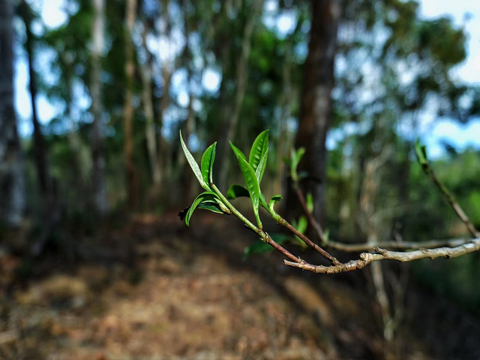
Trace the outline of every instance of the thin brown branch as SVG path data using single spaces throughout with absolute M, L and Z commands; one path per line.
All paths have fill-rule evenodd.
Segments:
M 320 239 L 323 246 L 327 244 L 328 240 L 325 238 L 323 230 L 320 225 L 316 220 L 312 212 L 308 209 L 303 193 L 297 183 L 295 187 L 296 189 L 297 196 L 309 220 L 309 221 L 315 229 Z
M 387 241 L 376 244 L 369 244 L 365 243 L 355 244 L 349 244 L 333 241 L 328 241 L 326 245 L 327 246 L 337 250 L 348 252 L 357 252 L 373 250 L 377 246 L 381 248 L 404 250 L 408 250 L 429 249 L 441 247 L 450 247 L 450 248 L 462 245 L 471 241 L 468 239 L 459 239 L 433 240 L 422 242 Z
M 341 263 L 334 257 L 328 253 L 328 252 L 318 245 L 314 243 L 307 237 L 300 232 L 294 227 L 284 219 L 280 217 L 278 221 L 279 224 L 285 227 L 305 242 L 306 244 L 314 249 L 327 259 L 334 265 L 340 265 Z
M 445 247 L 432 249 L 424 249 L 408 252 L 394 252 L 379 248 L 375 248 L 375 253 L 364 253 L 360 254 L 360 259 L 356 260 L 352 260 L 344 264 L 328 266 L 316 265 L 305 263 L 292 262 L 284 259 L 284 264 L 290 266 L 299 268 L 317 273 L 331 274 L 335 273 L 339 273 L 361 269 L 366 266 L 375 261 L 388 260 L 394 260 L 404 262 L 408 262 L 425 258 L 435 259 L 441 257 L 448 259 L 468 254 L 480 250 L 480 238 L 477 238 L 466 244 L 452 248 Z
M 264 241 L 283 254 L 283 255 L 292 260 L 296 263 L 303 264 L 308 264 L 303 260 L 302 260 L 291 253 L 272 239 L 268 233 L 261 231 L 265 234 Z
M 461 207 L 456 201 L 455 199 L 446 188 L 438 179 L 430 166 L 427 162 L 422 163 L 422 167 L 425 173 L 429 176 L 432 181 L 443 194 L 447 200 L 458 216 L 465 225 L 474 238 L 480 237 L 480 232 L 478 232 L 470 220 Z

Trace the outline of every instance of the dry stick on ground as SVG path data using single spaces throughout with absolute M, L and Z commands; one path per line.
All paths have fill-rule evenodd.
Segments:
M 426 258 L 434 259 L 439 257 L 443 257 L 447 259 L 460 256 L 480 250 L 480 234 L 475 228 L 463 210 L 446 188 L 442 185 L 429 166 L 428 162 L 424 161 L 421 166 L 425 172 L 444 195 L 461 220 L 464 222 L 474 239 L 467 243 L 451 248 L 444 247 L 429 249 L 424 249 L 408 252 L 397 252 L 391 251 L 378 247 L 373 248 L 376 253 L 364 253 L 360 254 L 360 259 L 356 260 L 352 260 L 347 263 L 329 266 L 314 265 L 304 262 L 292 262 L 284 259 L 284 264 L 290 266 L 299 268 L 317 273 L 331 274 L 357 270 L 362 268 L 375 261 L 388 260 L 395 260 L 405 262 Z M 297 185 L 296 187 L 298 196 L 312 224 L 315 228 L 323 244 L 331 243 L 326 239 L 320 226 L 308 209 L 303 195 Z M 339 243 L 335 243 L 337 247 L 352 247 L 347 245 Z M 452 245 L 459 240 L 450 240 L 448 243 Z M 432 244 L 432 242 L 423 243 L 423 245 Z M 418 243 L 417 246 L 422 244 Z

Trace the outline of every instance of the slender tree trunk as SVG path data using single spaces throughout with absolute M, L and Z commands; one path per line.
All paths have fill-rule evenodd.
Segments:
M 14 108 L 13 73 L 13 30 L 12 23 L 14 14 L 13 3 L 11 0 L 0 0 L 0 113 L 0 221 L 9 225 L 19 225 L 23 219 L 26 201 L 24 172 L 23 171 L 23 160 L 20 142 L 17 129 L 16 116 Z
M 302 189 L 305 193 L 312 193 L 314 200 L 314 215 L 323 226 L 325 219 L 326 182 L 326 167 L 327 155 L 325 143 L 328 130 L 330 125 L 332 105 L 331 94 L 334 84 L 334 61 L 336 53 L 337 33 L 338 26 L 342 11 L 342 0 L 311 0 L 311 25 L 309 45 L 309 52 L 304 67 L 303 89 L 301 94 L 299 124 L 295 142 L 295 148 L 306 147 L 306 152 L 303 159 L 299 165 L 299 170 L 307 171 L 309 175 L 308 179 L 303 182 Z M 289 200 L 295 197 L 294 192 L 289 193 Z M 289 206 L 289 208 L 299 208 L 299 206 Z
M 125 67 L 126 85 L 124 109 L 124 149 L 126 165 L 127 188 L 128 196 L 128 206 L 131 211 L 137 210 L 138 197 L 137 194 L 137 179 L 135 167 L 133 159 L 133 103 L 132 105 L 133 91 L 134 63 L 134 51 L 132 38 L 132 34 L 135 22 L 136 12 L 136 0 L 128 0 L 126 4 L 126 21 L 125 44 Z
M 46 146 L 38 118 L 36 102 L 37 92 L 36 79 L 36 75 L 34 67 L 34 51 L 33 46 L 34 40 L 34 36 L 31 30 L 32 13 L 28 4 L 23 0 L 20 6 L 20 13 L 25 25 L 26 33 L 26 39 L 25 46 L 27 54 L 29 75 L 29 85 L 30 99 L 32 111 L 32 120 L 34 132 L 33 134 L 34 140 L 34 157 L 37 173 L 40 191 L 44 201 L 48 199 L 51 195 L 51 180 L 49 174 L 49 170 Z
M 236 83 L 236 89 L 233 106 L 233 111 L 228 115 L 224 121 L 222 131 L 222 137 L 219 146 L 221 150 L 218 154 L 220 166 L 219 183 L 221 188 L 225 188 L 229 170 L 228 151 L 229 141 L 233 141 L 234 136 L 236 132 L 238 120 L 240 116 L 246 89 L 248 76 L 247 72 L 248 68 L 248 63 L 251 47 L 251 40 L 255 23 L 261 11 L 263 4 L 263 0 L 253 1 L 251 7 L 251 11 L 248 13 L 244 29 L 241 54 L 237 64 Z
M 94 18 L 92 32 L 93 37 L 92 60 L 92 68 L 90 90 L 92 102 L 93 125 L 92 148 L 93 176 L 93 187 L 94 205 L 97 212 L 104 216 L 109 210 L 108 196 L 105 175 L 106 164 L 105 153 L 105 140 L 104 125 L 102 119 L 103 110 L 102 105 L 101 68 L 101 60 L 104 47 L 104 20 L 105 4 L 104 0 L 93 0 Z
M 157 122 L 159 129 L 157 136 L 157 163 L 162 175 L 162 170 L 166 172 L 165 177 L 171 179 L 171 172 L 170 149 L 163 137 L 162 131 L 165 113 L 169 105 L 170 98 L 169 93 L 172 73 L 166 61 L 160 66 L 163 82 L 163 88 L 158 115 Z M 158 2 L 162 5 L 165 24 L 165 29 L 164 36 L 169 37 L 171 29 L 168 12 L 169 0 L 162 0 Z
M 143 92 L 142 93 L 144 110 L 146 122 L 145 133 L 147 144 L 148 159 L 149 161 L 153 184 L 156 186 L 160 184 L 161 176 L 159 165 L 157 159 L 157 148 L 155 132 L 154 115 L 151 86 L 152 86 L 152 75 L 151 58 L 146 43 L 146 37 L 148 30 L 146 22 L 144 22 L 143 46 L 147 56 L 146 62 L 140 67 L 142 79 Z

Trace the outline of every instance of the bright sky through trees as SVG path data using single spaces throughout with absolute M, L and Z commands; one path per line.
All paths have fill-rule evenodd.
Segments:
M 480 84 L 480 2 L 474 2 L 467 0 L 459 0 L 454 2 L 433 0 L 421 0 L 421 13 L 427 18 L 435 18 L 448 14 L 452 16 L 456 25 L 465 27 L 468 38 L 467 43 L 468 60 L 455 69 L 455 75 L 463 81 Z M 421 130 L 421 134 L 429 150 L 430 156 L 435 157 L 442 155 L 443 151 L 442 141 L 457 146 L 460 151 L 469 145 L 480 148 L 480 120 L 474 120 L 465 125 L 461 125 L 457 122 L 447 120 L 433 123 L 434 117 L 424 117 Z M 22 135 L 29 135 L 32 131 L 30 118 L 31 114 L 31 109 L 28 96 L 28 73 L 25 55 L 17 46 L 16 51 L 15 77 L 16 107 L 19 117 L 20 131 Z M 63 9 L 65 5 L 64 0 L 31 0 L 32 7 L 40 11 L 46 26 L 52 28 L 58 27 L 68 20 Z M 44 123 L 50 121 L 57 113 L 56 107 L 44 95 L 40 94 L 37 101 L 39 111 L 40 121 Z M 276 27 L 280 33 L 286 33 L 295 25 L 291 14 L 285 12 L 274 24 L 269 16 L 264 16 L 264 20 L 268 26 Z M 209 68 L 203 74 L 202 85 L 206 91 L 217 92 L 220 81 L 218 72 Z M 266 1 L 265 12 L 276 11 L 276 1 Z M 186 91 L 178 90 L 178 100 L 180 104 L 186 103 Z M 332 133 L 327 144 L 332 147 L 338 134 Z M 80 92 L 77 98 L 85 98 L 85 95 Z M 40 70 L 44 76 L 46 70 Z M 82 100 L 84 106 L 88 101 Z M 182 77 L 181 73 L 175 75 Z M 178 84 L 182 83 L 180 78 Z

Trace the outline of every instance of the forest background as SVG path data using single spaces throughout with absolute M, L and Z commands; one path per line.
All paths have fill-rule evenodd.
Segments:
M 66 0 L 62 2 L 0 0 L 2 89 L 0 101 L 0 206 L 3 288 L 9 315 L 39 281 L 63 274 L 76 277 L 84 264 L 102 264 L 112 279 L 113 264 L 121 263 L 135 284 L 145 276 L 137 238 L 156 244 L 169 244 L 172 231 L 186 242 L 202 241 L 235 220 L 194 215 L 192 230 L 186 231 L 176 214 L 191 204 L 200 189 L 180 148 L 179 130 L 198 161 L 207 145 L 219 141 L 215 175 L 219 188 L 226 192 L 230 184 L 243 182 L 228 140 L 246 152 L 258 133 L 270 128 L 270 153 L 262 187 L 267 197 L 284 194 L 279 210 L 300 225 L 304 221 L 287 171 L 291 148 L 306 147 L 306 154 L 299 167 L 305 172 L 304 191 L 313 194 L 315 215 L 331 237 L 348 244 L 468 238 L 468 231 L 423 172 L 414 155 L 414 142 L 418 137 L 426 144 L 433 169 L 474 223 L 480 229 L 480 110 L 479 27 L 480 8 L 467 9 L 454 17 L 445 14 L 425 16 L 436 3 L 390 0 L 317 1 L 181 0 Z M 356 353 L 403 358 L 402 344 L 410 343 L 408 294 L 430 292 L 459 308 L 474 328 L 478 326 L 480 313 L 479 253 L 456 259 L 382 265 L 359 275 L 328 280 L 333 288 L 345 286 L 358 290 L 372 306 L 373 329 L 363 323 L 379 340 L 362 348 L 354 339 Z M 471 357 L 480 350 L 461 341 L 422 340 L 412 350 L 427 355 L 458 353 Z M 328 328 L 314 339 L 319 351 L 354 358 L 341 327 Z M 29 352 L 19 333 L 5 325 L 5 330 L 17 334 L 6 343 L 7 351 Z M 266 355 L 252 345 L 243 350 L 238 341 L 231 352 L 236 356 Z M 250 232 L 234 229 L 247 242 L 231 255 L 241 260 L 243 248 L 256 240 Z M 244 266 L 270 258 L 280 263 L 278 254 L 249 256 Z M 276 276 L 292 276 L 290 270 L 276 270 Z M 320 315 L 319 327 L 325 329 L 325 315 Z M 186 355 L 198 354 L 190 343 Z M 248 211 L 248 202 L 238 205 Z M 298 248 L 294 241 L 286 246 Z

